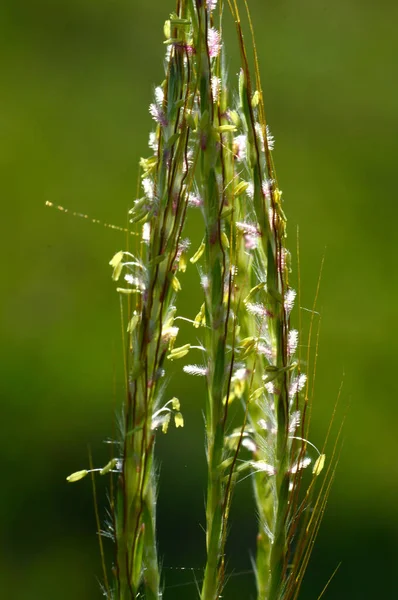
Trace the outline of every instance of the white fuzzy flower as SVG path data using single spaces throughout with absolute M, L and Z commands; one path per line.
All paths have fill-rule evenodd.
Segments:
M 231 381 L 244 381 L 249 373 L 249 371 L 244 367 L 237 369 L 232 377 Z
M 267 422 L 265 419 L 261 419 L 258 421 L 258 425 L 265 431 L 267 431 L 272 434 L 276 434 L 277 430 L 275 424 L 273 424 L 269 418 Z
M 287 316 L 289 315 L 294 305 L 294 303 L 296 296 L 297 295 L 295 290 L 291 288 L 285 293 L 284 305 Z
M 155 132 L 151 132 L 149 136 L 149 139 L 148 144 L 151 149 L 155 151 L 157 151 L 158 144 L 157 143 L 157 137 Z
M 289 392 L 289 396 L 290 398 L 294 398 L 294 396 L 302 390 L 307 380 L 307 376 L 304 374 L 300 374 L 298 377 L 294 378 L 290 386 Z
M 217 103 L 219 95 L 221 83 L 221 79 L 217 76 L 213 75 L 211 79 L 211 86 L 213 99 L 214 103 Z
M 300 411 L 295 411 L 290 415 L 289 424 L 289 433 L 295 433 L 300 424 L 301 414 L 300 416 Z
M 267 124 L 266 129 L 267 138 L 268 146 L 269 150 L 273 151 L 275 146 L 275 139 L 270 130 L 269 126 Z
M 154 196 L 154 182 L 150 179 L 147 177 L 142 180 L 142 185 L 145 195 L 148 199 L 153 200 Z
M 302 459 L 298 462 L 294 464 L 293 465 L 290 469 L 290 473 L 293 474 L 297 473 L 298 471 L 303 469 L 307 467 L 312 461 L 311 458 L 307 457 Z
M 274 394 L 276 393 L 274 383 L 272 382 L 266 382 L 264 386 L 266 390 L 269 394 Z
M 262 190 L 265 198 L 269 200 L 270 200 L 271 196 L 271 192 L 272 186 L 273 181 L 270 179 L 264 179 L 262 183 Z
M 158 106 L 162 106 L 163 105 L 164 97 L 164 93 L 162 87 L 158 86 L 155 89 L 155 99 L 156 103 Z
M 257 449 L 256 445 L 253 440 L 249 437 L 248 436 L 244 436 L 242 439 L 242 446 L 244 447 L 251 452 L 255 452 Z
M 289 331 L 288 336 L 288 353 L 290 356 L 294 354 L 297 348 L 298 342 L 298 331 L 294 329 Z
M 246 303 L 246 308 L 250 314 L 263 318 L 270 316 L 269 312 L 263 304 L 259 303 Z
M 246 194 L 248 195 L 250 199 L 253 199 L 254 197 L 254 186 L 252 182 L 249 182 L 249 184 L 246 190 Z
M 207 368 L 196 365 L 190 364 L 192 365 L 186 365 L 183 367 L 183 371 L 188 374 L 192 375 L 201 376 L 206 376 L 207 374 Z
M 168 327 L 164 327 L 162 331 L 162 336 L 164 341 L 176 340 L 179 330 L 179 328 L 175 326 L 170 326 Z
M 151 227 L 150 222 L 145 222 L 142 228 L 142 241 L 145 243 L 149 243 L 150 239 L 150 237 Z
M 271 476 L 271 475 L 275 475 L 276 472 L 275 467 L 269 464 L 264 461 L 260 460 L 261 461 L 251 461 L 250 463 L 254 470 L 263 472 Z
M 259 143 L 260 143 L 260 147 L 262 151 L 265 151 L 264 137 L 263 132 L 263 128 L 261 124 L 257 122 L 255 124 L 255 129 Z M 274 136 L 272 135 L 268 125 L 267 124 L 266 129 L 266 130 L 268 149 L 272 151 L 273 149 L 274 151 L 275 141 Z
M 202 274 L 200 279 L 201 285 L 204 290 L 204 291 L 208 291 L 209 287 L 209 278 L 207 275 L 203 274 Z
M 138 290 L 136 291 L 144 291 L 145 289 L 145 285 L 143 281 L 137 277 L 130 274 L 126 274 L 124 277 L 127 283 L 133 286 Z

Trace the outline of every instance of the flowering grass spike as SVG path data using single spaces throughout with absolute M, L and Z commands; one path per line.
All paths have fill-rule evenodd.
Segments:
M 163 596 L 156 535 L 157 474 L 154 458 L 156 436 L 167 431 L 170 423 L 182 428 L 184 399 L 167 399 L 167 372 L 174 362 L 200 351 L 201 363 L 184 365 L 185 373 L 205 378 L 207 391 L 204 407 L 207 468 L 206 517 L 206 561 L 200 593 L 201 600 L 224 598 L 226 541 L 233 491 L 238 482 L 248 476 L 252 478 L 258 526 L 255 572 L 258 600 L 285 600 L 297 597 L 329 491 L 334 469 L 324 469 L 326 457 L 309 442 L 309 382 L 297 355 L 301 333 L 289 324 L 297 293 L 290 285 L 291 259 L 286 244 L 287 223 L 272 157 L 275 142 L 266 121 L 256 48 L 253 36 L 254 76 L 251 72 L 236 1 L 177 0 L 176 8 L 163 27 L 166 39 L 165 78 L 149 108 L 154 127 L 149 139 L 150 157 L 141 159 L 141 192 L 129 212 L 136 236 L 136 247 L 118 251 L 109 263 L 124 307 L 126 397 L 122 408 L 122 423 L 116 456 L 103 468 L 78 471 L 67 478 L 71 483 L 96 470 L 112 478 L 110 537 L 115 541 L 115 558 L 111 581 L 104 573 L 104 595 L 117 600 L 158 599 Z M 234 93 L 226 73 L 226 49 L 223 37 L 223 13 L 229 9 L 235 22 L 241 65 Z M 180 315 L 179 305 L 185 270 L 193 267 L 199 271 L 197 315 Z M 184 231 L 188 213 L 194 215 L 203 241 L 192 252 Z M 192 339 L 177 344 L 179 318 L 192 324 Z M 315 492 L 317 478 L 327 471 L 319 492 Z

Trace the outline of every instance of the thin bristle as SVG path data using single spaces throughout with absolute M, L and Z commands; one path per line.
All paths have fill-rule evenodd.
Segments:
M 101 523 L 99 515 L 97 496 L 95 477 L 92 456 L 91 450 L 89 447 L 88 451 L 89 461 L 89 465 L 91 472 L 91 478 L 93 494 L 93 499 L 97 532 L 101 561 L 103 577 L 103 584 L 108 598 L 110 598 L 110 590 L 106 565 L 102 538 L 101 531 Z
M 129 229 L 119 226 L 101 221 L 101 220 L 91 217 L 89 215 L 75 211 L 73 211 L 60 205 L 57 205 L 49 201 L 45 201 L 45 206 L 55 209 L 65 214 L 69 214 L 72 216 L 80 218 L 88 221 L 94 224 L 100 225 L 106 228 L 112 229 L 116 231 L 126 233 L 134 236 L 138 236 L 138 233 L 129 230 Z

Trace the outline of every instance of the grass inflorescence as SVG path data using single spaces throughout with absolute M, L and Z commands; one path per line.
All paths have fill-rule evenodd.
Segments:
M 177 344 L 180 297 L 182 274 L 188 267 L 199 271 L 202 298 L 192 323 L 192 338 L 202 355 L 202 364 L 185 365 L 184 372 L 206 378 L 207 397 L 204 408 L 207 467 L 206 524 L 206 561 L 200 593 L 201 600 L 220 599 L 225 583 L 225 550 L 234 486 L 245 477 L 252 477 L 258 525 L 255 571 L 258 600 L 283 600 L 297 597 L 333 478 L 333 467 L 323 470 L 325 455 L 308 442 L 310 387 L 298 353 L 299 331 L 291 327 L 290 318 L 296 295 L 290 284 L 291 258 L 286 246 L 286 217 L 272 157 L 274 141 L 267 124 L 252 25 L 249 14 L 249 25 L 254 53 L 254 70 L 252 74 L 236 1 L 179 0 L 164 27 L 166 49 L 165 79 L 156 89 L 150 112 L 156 126 L 148 142 L 153 153 L 140 161 L 140 194 L 129 213 L 136 235 L 130 248 L 117 252 L 110 262 L 123 307 L 126 394 L 122 409 L 120 432 L 114 456 L 103 469 L 89 469 L 111 475 L 111 519 L 107 530 L 116 547 L 112 577 L 104 576 L 104 592 L 107 598 L 130 600 L 140 597 L 153 600 L 163 597 L 156 533 L 157 474 L 154 455 L 156 435 L 173 421 L 176 427 L 184 425 L 179 398 L 168 398 L 167 373 L 171 363 L 189 354 L 194 343 Z M 227 75 L 222 16 L 229 9 L 235 22 L 241 63 L 236 92 L 231 92 Z M 202 243 L 193 251 L 183 233 L 187 215 L 194 211 L 202 215 Z M 69 482 L 83 478 L 90 470 L 83 470 L 70 475 Z M 315 486 L 321 472 L 326 475 L 317 493 Z M 234 403 L 234 420 L 229 414 Z

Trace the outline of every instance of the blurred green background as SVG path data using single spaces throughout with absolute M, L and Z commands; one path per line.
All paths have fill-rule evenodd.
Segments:
M 97 579 L 101 576 L 89 480 L 67 486 L 65 476 L 87 465 L 87 443 L 91 445 L 96 465 L 105 464 L 108 450 L 102 441 L 114 434 L 114 405 L 122 399 L 119 303 L 107 261 L 125 244 L 124 235 L 44 207 L 46 199 L 107 222 L 123 225 L 135 195 L 137 160 L 148 153 L 147 138 L 152 125 L 148 110 L 154 86 L 163 79 L 163 23 L 174 6 L 173 0 L 2 0 L 0 10 L 1 85 L 0 104 L 0 161 L 2 194 L 1 387 L 2 409 L 0 447 L 2 466 L 0 576 L 1 595 L 13 600 L 58 599 L 94 600 L 101 597 Z M 396 597 L 396 578 L 393 574 L 398 562 L 398 518 L 396 312 L 398 286 L 396 256 L 398 127 L 397 35 L 398 7 L 397 2 L 361 0 L 252 0 L 269 122 L 276 139 L 275 159 L 290 226 L 290 244 L 294 249 L 297 224 L 300 229 L 303 306 L 311 306 L 323 254 L 326 258 L 320 296 L 322 322 L 315 402 L 313 439 L 320 445 L 342 380 L 344 405 L 350 404 L 341 462 L 301 598 L 315 600 L 338 563 L 342 563 L 324 598 L 355 599 Z M 172 430 L 158 442 L 161 477 L 159 505 L 160 552 L 164 566 L 166 600 L 197 597 L 194 579 L 200 580 L 204 549 L 205 455 L 202 429 L 203 387 L 184 374 L 172 379 L 170 391 L 181 398 L 186 424 L 183 431 Z M 233 573 L 224 595 L 227 600 L 253 598 L 252 576 L 248 573 L 255 532 L 249 481 L 238 486 L 230 533 L 228 570 Z M 231 23 L 227 47 L 234 81 L 238 55 Z M 196 312 L 197 297 L 184 296 L 183 313 L 192 318 Z M 201 221 L 199 214 L 190 217 L 190 230 L 200 236 Z M 198 276 L 193 270 L 183 281 L 193 289 Z M 104 517 L 105 489 L 100 488 L 102 513 Z

